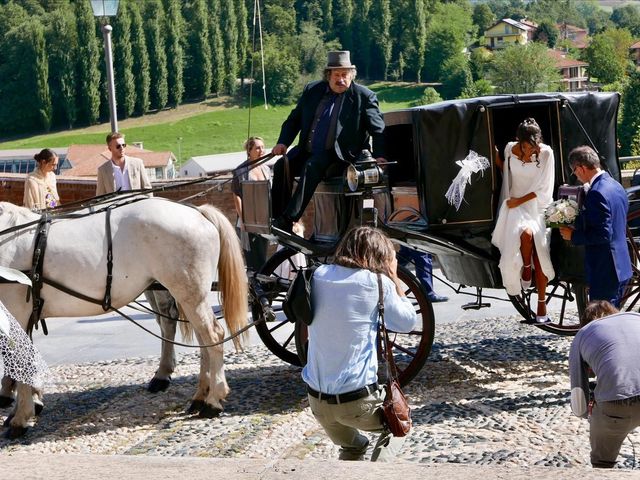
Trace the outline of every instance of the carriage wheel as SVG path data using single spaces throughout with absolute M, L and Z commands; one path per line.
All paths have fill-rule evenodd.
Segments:
M 559 307 L 559 313 L 549 312 L 550 323 L 534 325 L 545 331 L 565 336 L 574 336 L 581 328 L 580 319 L 588 302 L 587 289 L 586 285 L 554 280 L 548 284 L 546 292 L 546 300 L 548 307 L 553 307 L 554 312 Z M 537 295 L 535 289 L 531 288 L 517 296 L 508 296 L 518 312 L 525 318 L 535 318 L 535 310 L 530 307 L 537 302 Z
M 263 287 L 268 296 L 269 303 L 276 314 L 276 320 L 272 322 L 261 322 L 256 325 L 256 331 L 266 347 L 280 359 L 294 366 L 302 366 L 296 350 L 294 339 L 294 324 L 287 319 L 281 307 L 281 303 L 286 294 L 290 280 L 294 278 L 298 268 L 293 261 L 293 257 L 299 252 L 287 248 L 283 248 L 270 257 L 258 273 L 269 277 L 273 282 L 265 283 Z M 262 318 L 262 309 L 255 300 L 252 304 L 252 318 L 255 323 Z
M 389 337 L 392 344 L 394 360 L 398 368 L 400 382 L 403 386 L 409 383 L 419 372 L 428 358 L 434 339 L 434 315 L 433 308 L 417 278 L 405 267 L 398 265 L 398 277 L 405 286 L 404 290 L 406 295 L 412 302 L 421 321 L 414 331 L 407 333 L 399 333 L 389 330 Z M 307 344 L 308 334 L 306 325 L 301 322 L 297 322 L 295 328 L 295 337 L 296 347 L 302 365 L 306 364 Z

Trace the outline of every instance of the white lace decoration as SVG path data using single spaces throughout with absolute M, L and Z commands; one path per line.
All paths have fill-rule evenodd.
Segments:
M 480 171 L 484 171 L 490 164 L 488 158 L 478 155 L 475 151 L 470 150 L 467 156 L 462 160 L 456 161 L 456 164 L 460 166 L 460 170 L 445 194 L 449 204 L 453 205 L 458 211 L 464 198 L 465 191 L 467 184 L 471 184 L 471 175 Z
M 0 302 L 0 323 L 4 328 L 0 329 L 0 377 L 7 376 L 19 382 L 28 384 L 38 388 L 43 387 L 49 375 L 49 370 L 41 355 L 17 321 Z M 8 324 L 8 331 L 4 330 Z

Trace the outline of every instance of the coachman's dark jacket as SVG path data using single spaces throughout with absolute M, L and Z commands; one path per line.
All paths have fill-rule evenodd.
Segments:
M 352 163 L 357 159 L 362 149 L 369 149 L 369 137 L 373 138 L 373 158 L 384 157 L 384 122 L 378 104 L 376 95 L 370 90 L 353 82 L 349 89 L 345 92 L 336 128 L 335 152 L 339 159 Z M 297 104 L 283 124 L 279 138 L 277 143 L 290 146 L 300 132 L 297 152 L 295 156 L 297 161 L 301 159 L 306 160 L 310 155 L 305 148 L 318 106 L 329 87 L 328 82 L 323 80 L 309 83 L 305 88 Z

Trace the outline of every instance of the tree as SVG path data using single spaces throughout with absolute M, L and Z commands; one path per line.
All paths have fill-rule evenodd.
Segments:
M 76 71 L 77 83 L 77 94 L 78 120 L 87 124 L 94 124 L 98 122 L 100 107 L 100 63 L 104 64 L 104 57 L 101 57 L 101 51 L 96 33 L 96 24 L 90 6 L 88 2 L 76 2 L 75 9 L 78 37 L 78 46 Z
M 134 63 L 131 38 L 131 17 L 128 14 L 115 16 L 112 36 L 114 48 L 114 71 L 118 113 L 122 118 L 126 118 L 130 117 L 134 110 L 136 102 L 136 88 L 134 75 L 133 71 Z M 128 10 L 127 2 L 123 6 L 121 3 L 120 8 L 124 10 Z
M 135 99 L 134 112 L 140 116 L 148 112 L 150 104 L 150 89 L 151 81 L 150 62 L 145 35 L 145 29 L 141 13 L 137 2 L 127 2 L 125 11 L 131 18 L 132 45 L 133 67 L 136 94 Z
M 443 65 L 443 71 L 446 72 L 442 82 L 441 90 L 444 98 L 449 99 L 457 98 L 461 95 L 462 91 L 469 87 L 472 83 L 472 77 L 466 57 L 463 55 L 459 55 L 448 58 Z
M 388 73 L 391 60 L 393 42 L 390 35 L 391 17 L 390 0 L 376 0 L 371 7 L 371 17 L 374 21 L 371 24 L 372 45 L 371 46 L 371 60 L 370 75 L 374 78 L 380 78 L 387 80 Z
M 474 7 L 472 18 L 473 23 L 477 26 L 478 30 L 478 35 L 483 36 L 485 31 L 490 27 L 496 22 L 496 17 L 490 7 L 485 3 L 477 3 Z
M 596 0 L 584 0 L 577 3 L 576 8 L 578 12 L 584 19 L 587 27 L 591 35 L 602 31 L 608 28 L 613 27 L 613 23 L 610 19 L 610 15 L 604 10 L 600 6 Z
M 491 84 L 488 80 L 484 79 L 479 79 L 474 82 L 470 85 L 463 89 L 459 97 L 463 99 L 468 98 L 472 98 L 491 95 L 493 92 L 493 88 Z
M 188 98 L 197 99 L 205 98 L 211 89 L 212 73 L 208 26 L 208 16 L 204 0 L 190 0 L 183 5 L 183 10 L 186 27 L 185 60 L 184 78 L 185 94 Z M 235 41 L 226 45 L 227 49 L 235 49 Z M 223 24 L 223 28 L 229 28 L 228 24 Z M 226 4 L 232 2 L 222 2 Z
M 636 150 L 638 146 L 637 140 L 640 129 L 640 72 L 636 71 L 630 75 L 629 81 L 622 94 L 623 104 L 620 126 L 619 127 L 619 138 L 621 146 L 620 154 L 624 156 L 627 155 L 640 155 L 640 151 Z
M 369 77 L 371 58 L 371 37 L 370 26 L 371 20 L 370 18 L 371 0 L 354 0 L 354 13 L 352 23 L 352 28 L 353 48 L 351 53 L 359 68 L 364 77 Z
M 625 28 L 629 30 L 632 35 L 636 36 L 640 35 L 640 10 L 634 5 L 628 4 L 613 10 L 610 19 L 619 28 Z
M 221 24 L 223 27 L 223 41 L 225 48 L 225 66 L 224 87 L 227 92 L 231 94 L 235 93 L 237 87 L 236 82 L 238 78 L 239 70 L 237 47 L 238 43 L 237 19 L 234 4 L 230 1 L 221 1 Z
M 264 68 L 267 98 L 271 103 L 280 104 L 290 104 L 295 101 L 296 95 L 297 78 L 300 70 L 300 66 L 298 58 L 286 49 L 281 47 L 279 40 L 277 36 L 268 35 L 265 39 L 264 48 L 265 59 Z M 256 79 L 256 85 L 253 90 L 255 95 L 262 96 L 263 85 L 261 72 L 257 72 Z M 255 64 L 260 65 L 259 59 L 256 59 Z M 258 56 L 258 53 L 253 54 Z
M 144 5 L 145 29 L 147 45 L 149 54 L 150 70 L 150 104 L 151 108 L 161 110 L 168 104 L 168 82 L 167 57 L 163 27 L 165 20 L 164 9 L 160 0 L 147 0 Z
M 209 40 L 211 55 L 212 78 L 211 89 L 211 93 L 222 93 L 224 88 L 225 72 L 224 73 L 225 57 L 221 25 L 219 20 L 221 13 L 220 0 L 211 0 L 209 3 Z
M 534 33 L 533 40 L 546 44 L 550 49 L 555 47 L 559 37 L 559 30 L 555 23 L 545 20 L 540 23 Z
M 175 107 L 182 102 L 184 91 L 184 81 L 183 77 L 184 59 L 184 54 L 181 40 L 183 32 L 183 19 L 180 7 L 180 0 L 167 0 L 166 11 L 167 11 L 166 20 L 166 41 L 168 64 L 168 83 L 169 103 Z
M 432 87 L 425 88 L 421 97 L 417 101 L 413 102 L 411 106 L 418 106 L 427 105 L 438 102 L 442 101 L 442 98 L 438 92 Z
M 585 51 L 585 60 L 589 65 L 587 69 L 589 76 L 594 77 L 600 82 L 606 84 L 613 83 L 620 80 L 624 77 L 629 60 L 628 57 L 628 48 L 632 42 L 632 38 L 630 34 L 627 30 L 619 29 L 610 29 L 594 36 Z
M 482 79 L 487 77 L 489 73 L 493 59 L 493 54 L 489 49 L 482 47 L 472 49 L 469 59 L 469 64 L 473 79 L 476 80 Z
M 392 48 L 392 68 L 398 73 L 393 76 L 402 79 L 406 77 L 421 81 L 425 59 L 425 51 L 427 16 L 424 0 L 398 0 L 391 3 L 392 21 L 390 29 L 392 38 L 396 39 Z M 411 15 L 406 14 L 411 11 Z
M 449 67 L 455 65 L 458 72 L 464 56 L 463 52 L 470 38 L 473 27 L 468 9 L 457 5 L 441 4 L 437 8 L 429 23 L 426 35 L 425 60 L 424 78 L 430 81 L 444 81 L 450 72 L 444 67 L 449 61 Z
M 73 12 L 70 7 L 57 9 L 49 14 L 46 32 L 46 39 L 49 62 L 49 88 L 51 93 L 52 111 L 52 124 L 72 128 L 76 121 L 77 115 L 76 96 L 77 92 L 76 69 L 78 46 L 78 36 Z
M 250 52 L 248 26 L 248 11 L 244 0 L 236 0 L 236 6 L 235 6 L 237 26 L 237 44 L 236 48 L 237 52 L 237 62 L 239 69 L 239 75 L 243 80 L 248 74 L 248 60 Z
M 525 2 L 521 0 L 490 0 L 486 3 L 490 7 L 497 19 L 508 18 L 512 18 L 518 20 L 523 18 L 527 15 Z
M 533 42 L 527 44 L 510 46 L 501 51 L 495 52 L 492 72 L 490 77 L 498 93 L 517 94 L 557 90 L 560 80 L 560 75 L 555 66 L 554 60 L 547 54 L 547 46 Z
M 45 47 L 44 27 L 36 16 L 15 27 L 5 34 L 5 44 L 7 49 L 4 53 L 6 61 L 0 68 L 0 77 L 3 81 L 0 91 L 0 128 L 6 132 L 20 132 L 40 130 L 48 131 L 51 123 L 51 102 L 48 81 L 48 64 Z
M 342 46 L 345 50 L 352 50 L 354 46 L 352 34 L 353 30 L 353 21 L 355 13 L 355 9 L 354 0 L 333 0 L 333 7 L 332 7 L 334 26 L 334 34 L 339 39 Z

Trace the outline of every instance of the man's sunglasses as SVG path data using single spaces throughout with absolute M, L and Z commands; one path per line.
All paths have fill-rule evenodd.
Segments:
M 116 144 L 116 148 L 119 149 L 125 148 L 128 145 L 125 143 L 121 143 L 123 144 Z

